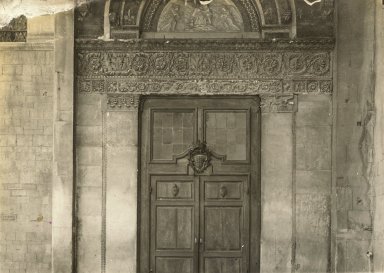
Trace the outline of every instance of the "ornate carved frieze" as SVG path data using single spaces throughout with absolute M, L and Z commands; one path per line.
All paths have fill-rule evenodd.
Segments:
M 302 94 L 311 93 L 332 94 L 332 80 L 290 80 L 286 81 L 282 80 L 167 80 L 151 80 L 137 81 L 120 77 L 118 78 L 114 77 L 105 79 L 96 79 L 78 78 L 78 92 L 83 93 L 101 93 L 115 94 L 119 93 L 140 94 L 177 94 L 181 95 L 196 94 L 205 95 L 230 94 L 237 95 L 241 94 L 245 95 L 264 94 Z
M 272 78 L 270 79 L 293 77 L 331 77 L 330 53 L 326 52 L 240 52 L 229 52 L 225 53 L 207 52 L 93 52 L 78 52 L 78 75 L 92 78 L 100 76 L 117 76 L 154 78 L 162 78 L 189 79 L 193 78 L 216 79 L 259 79 Z
M 295 95 L 260 95 L 261 100 L 260 103 L 260 108 L 262 112 L 291 112 L 295 111 L 296 108 Z
M 78 45 L 77 62 L 77 89 L 79 93 L 136 94 L 198 94 L 202 95 L 227 94 L 296 94 L 311 93 L 332 94 L 332 78 L 331 55 L 330 50 L 309 50 L 307 46 L 305 50 L 284 50 L 275 48 L 271 50 L 255 50 L 258 43 L 253 43 L 253 50 L 249 50 L 251 43 L 226 41 L 222 46 L 214 41 L 192 41 L 178 41 L 172 46 L 173 41 L 163 43 L 144 41 L 133 43 L 95 43 L 93 48 L 88 44 Z M 192 50 L 180 50 L 184 46 Z M 199 45 L 204 45 L 200 50 L 196 50 Z
M 203 95 L 224 94 L 249 94 L 272 93 L 284 93 L 282 81 L 278 80 L 195 80 L 191 80 L 187 81 L 183 80 L 169 81 L 137 81 L 127 80 L 123 78 L 117 78 L 107 79 L 105 85 L 101 84 L 99 79 L 83 79 L 79 78 L 79 93 L 119 93 L 142 94 L 199 94 Z M 98 88 L 92 89 L 92 86 L 105 86 L 105 90 L 101 90 Z
M 107 110 L 110 111 L 125 111 L 134 110 L 138 108 L 139 102 L 139 96 L 137 95 L 117 94 L 108 94 L 107 97 Z
M 333 89 L 333 84 L 332 80 L 317 80 L 314 79 L 310 80 L 299 80 L 285 81 L 284 84 L 284 92 L 287 93 L 304 94 L 308 93 L 312 93 L 331 94 Z

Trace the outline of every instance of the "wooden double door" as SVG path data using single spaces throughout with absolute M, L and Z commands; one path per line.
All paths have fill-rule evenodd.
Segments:
M 161 97 L 145 99 L 142 107 L 141 122 L 141 159 L 139 247 L 139 273 L 233 273 L 258 272 L 259 264 L 260 197 L 259 180 L 259 103 L 257 98 L 215 97 Z

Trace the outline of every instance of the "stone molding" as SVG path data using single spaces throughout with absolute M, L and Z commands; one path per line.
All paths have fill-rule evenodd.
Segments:
M 274 95 L 264 94 L 260 96 L 260 106 L 261 112 L 265 113 L 272 112 L 292 112 L 296 111 L 297 107 L 297 100 L 295 95 Z M 109 112 L 112 111 L 138 111 L 140 103 L 140 95 L 126 94 L 107 94 L 106 97 L 105 109 Z
M 239 80 L 185 80 L 155 81 L 149 80 L 138 81 L 127 79 L 123 78 L 92 79 L 82 78 L 78 78 L 78 92 L 84 94 L 136 94 L 149 95 L 153 94 L 174 95 L 188 95 L 192 94 L 205 95 L 218 95 L 222 94 L 231 95 L 246 95 L 269 94 L 332 94 L 332 80 Z
M 147 50 L 156 51 L 170 51 L 174 50 L 179 51 L 202 51 L 206 50 L 211 51 L 232 51 L 236 50 L 247 51 L 268 50 L 266 51 L 283 50 L 299 51 L 306 50 L 315 50 L 332 51 L 335 46 L 335 39 L 272 39 L 268 40 L 252 39 L 237 39 L 228 38 L 224 39 L 140 39 L 118 40 L 108 40 L 108 41 L 97 39 L 76 39 L 75 46 L 79 52 L 86 49 L 94 51 L 106 51 L 110 50 L 127 52 L 132 51 L 143 51 Z

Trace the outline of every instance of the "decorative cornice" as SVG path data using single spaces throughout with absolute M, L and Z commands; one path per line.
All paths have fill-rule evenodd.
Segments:
M 335 45 L 335 39 L 295 39 L 291 40 L 287 39 L 262 40 L 258 39 L 140 39 L 107 41 L 96 39 L 77 39 L 75 47 L 79 50 L 86 49 L 99 50 L 110 50 L 133 51 L 147 51 L 165 50 L 169 51 L 173 50 L 200 51 L 206 50 L 223 51 L 243 51 L 266 50 L 270 51 L 275 50 L 333 50 Z

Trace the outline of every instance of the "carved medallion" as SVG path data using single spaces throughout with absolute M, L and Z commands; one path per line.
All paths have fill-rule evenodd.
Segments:
M 190 148 L 189 153 L 189 164 L 197 174 L 204 172 L 211 164 L 211 158 L 212 154 L 210 150 L 207 147 L 206 142 L 202 142 L 199 140 L 194 146 Z

